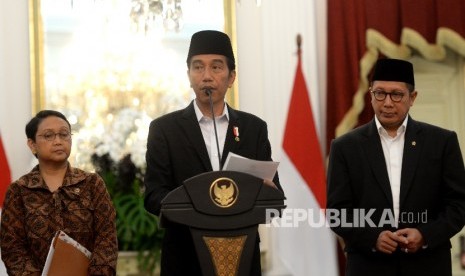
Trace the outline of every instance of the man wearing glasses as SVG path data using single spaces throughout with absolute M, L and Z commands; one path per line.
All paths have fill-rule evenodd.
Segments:
M 418 94 L 415 88 L 413 66 L 407 61 L 391 59 L 379 59 L 375 67 L 370 86 L 371 102 L 375 117 L 372 121 L 334 140 L 331 145 L 328 172 L 327 208 L 346 214 L 346 224 L 333 223 L 330 228 L 344 240 L 347 256 L 346 275 L 452 275 L 451 267 L 450 238 L 462 229 L 465 223 L 465 169 L 456 133 L 412 119 L 408 113 Z

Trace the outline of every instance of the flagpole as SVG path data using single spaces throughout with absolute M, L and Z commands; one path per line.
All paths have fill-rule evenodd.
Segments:
M 300 63 L 301 57 L 301 52 L 302 38 L 301 34 L 297 34 L 296 38 L 297 48 L 298 60 Z

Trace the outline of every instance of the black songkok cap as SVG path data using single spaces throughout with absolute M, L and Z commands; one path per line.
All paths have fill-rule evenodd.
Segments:
M 230 39 L 227 34 L 219 31 L 211 30 L 204 30 L 193 34 L 191 40 L 188 54 L 187 58 L 187 62 L 189 62 L 193 55 L 210 54 L 217 54 L 226 56 L 228 58 L 235 64 L 235 60 Z
M 394 59 L 379 59 L 376 64 L 372 78 L 372 82 L 377 80 L 386 81 L 391 81 L 404 82 L 415 86 L 414 78 L 413 65 L 409 62 L 404 60 Z

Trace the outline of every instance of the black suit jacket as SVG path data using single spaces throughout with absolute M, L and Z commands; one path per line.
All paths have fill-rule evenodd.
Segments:
M 159 216 L 162 199 L 172 190 L 182 185 L 184 180 L 204 172 L 213 171 L 208 153 L 194 109 L 194 101 L 184 109 L 167 114 L 151 122 L 148 138 L 146 155 L 147 167 L 145 178 L 145 206 L 147 211 Z M 266 122 L 251 114 L 235 110 L 227 106 L 229 114 L 229 122 L 222 157 L 222 165 L 230 151 L 245 157 L 260 160 L 271 160 L 271 147 L 269 142 Z M 201 275 L 200 269 L 189 229 L 184 226 L 176 225 L 166 229 L 162 250 L 162 275 Z M 260 275 L 260 255 L 257 241 L 252 275 Z M 240 141 L 236 141 L 233 132 L 233 127 L 238 127 Z M 277 174 L 274 178 L 274 182 L 282 191 Z
M 401 175 L 400 198 L 400 214 L 398 228 L 417 228 L 423 236 L 428 247 L 413 254 L 407 254 L 397 251 L 390 256 L 373 250 L 378 236 L 384 229 L 395 230 L 390 224 L 382 223 L 387 217 L 383 215 L 383 210 L 393 213 L 393 200 L 385 160 L 379 135 L 374 120 L 333 141 L 331 146 L 328 171 L 327 208 L 340 210 L 347 209 L 349 221 L 353 219 L 351 210 L 359 208 L 375 210 L 371 216 L 374 226 L 356 227 L 343 227 L 332 224 L 332 230 L 344 239 L 347 253 L 346 275 L 451 275 L 450 238 L 462 229 L 465 223 L 465 169 L 457 137 L 454 132 L 414 120 L 409 117 L 406 130 Z

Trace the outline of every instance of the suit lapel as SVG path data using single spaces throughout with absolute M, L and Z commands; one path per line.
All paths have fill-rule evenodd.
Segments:
M 234 109 L 230 108 L 229 105 L 226 105 L 228 109 L 229 117 L 229 122 L 225 140 L 225 142 L 222 154 L 222 163 L 223 165 L 225 161 L 229 152 L 236 152 L 236 148 L 239 146 L 240 142 L 235 140 L 234 129 L 234 127 L 237 127 L 240 135 L 241 126 L 238 114 L 237 113 Z
M 405 200 L 412 183 L 412 182 L 417 166 L 419 160 L 419 156 L 422 148 L 424 139 L 424 135 L 421 135 L 421 128 L 419 124 L 415 121 L 409 117 L 405 135 L 401 176 L 400 199 L 400 207 Z
M 380 139 L 379 134 L 376 128 L 376 124 L 373 119 L 372 122 L 367 126 L 367 130 L 366 132 L 367 136 L 366 147 L 366 154 L 376 179 L 391 206 L 393 206 L 392 194 L 388 175 L 387 168 L 381 143 Z
M 193 100 L 190 105 L 184 109 L 184 111 L 180 120 L 180 123 L 187 137 L 190 137 L 190 141 L 193 147 L 197 153 L 200 159 L 207 170 L 211 171 L 212 169 L 211 163 L 209 158 L 208 153 L 198 121 L 195 112 L 193 104 L 195 104 Z

